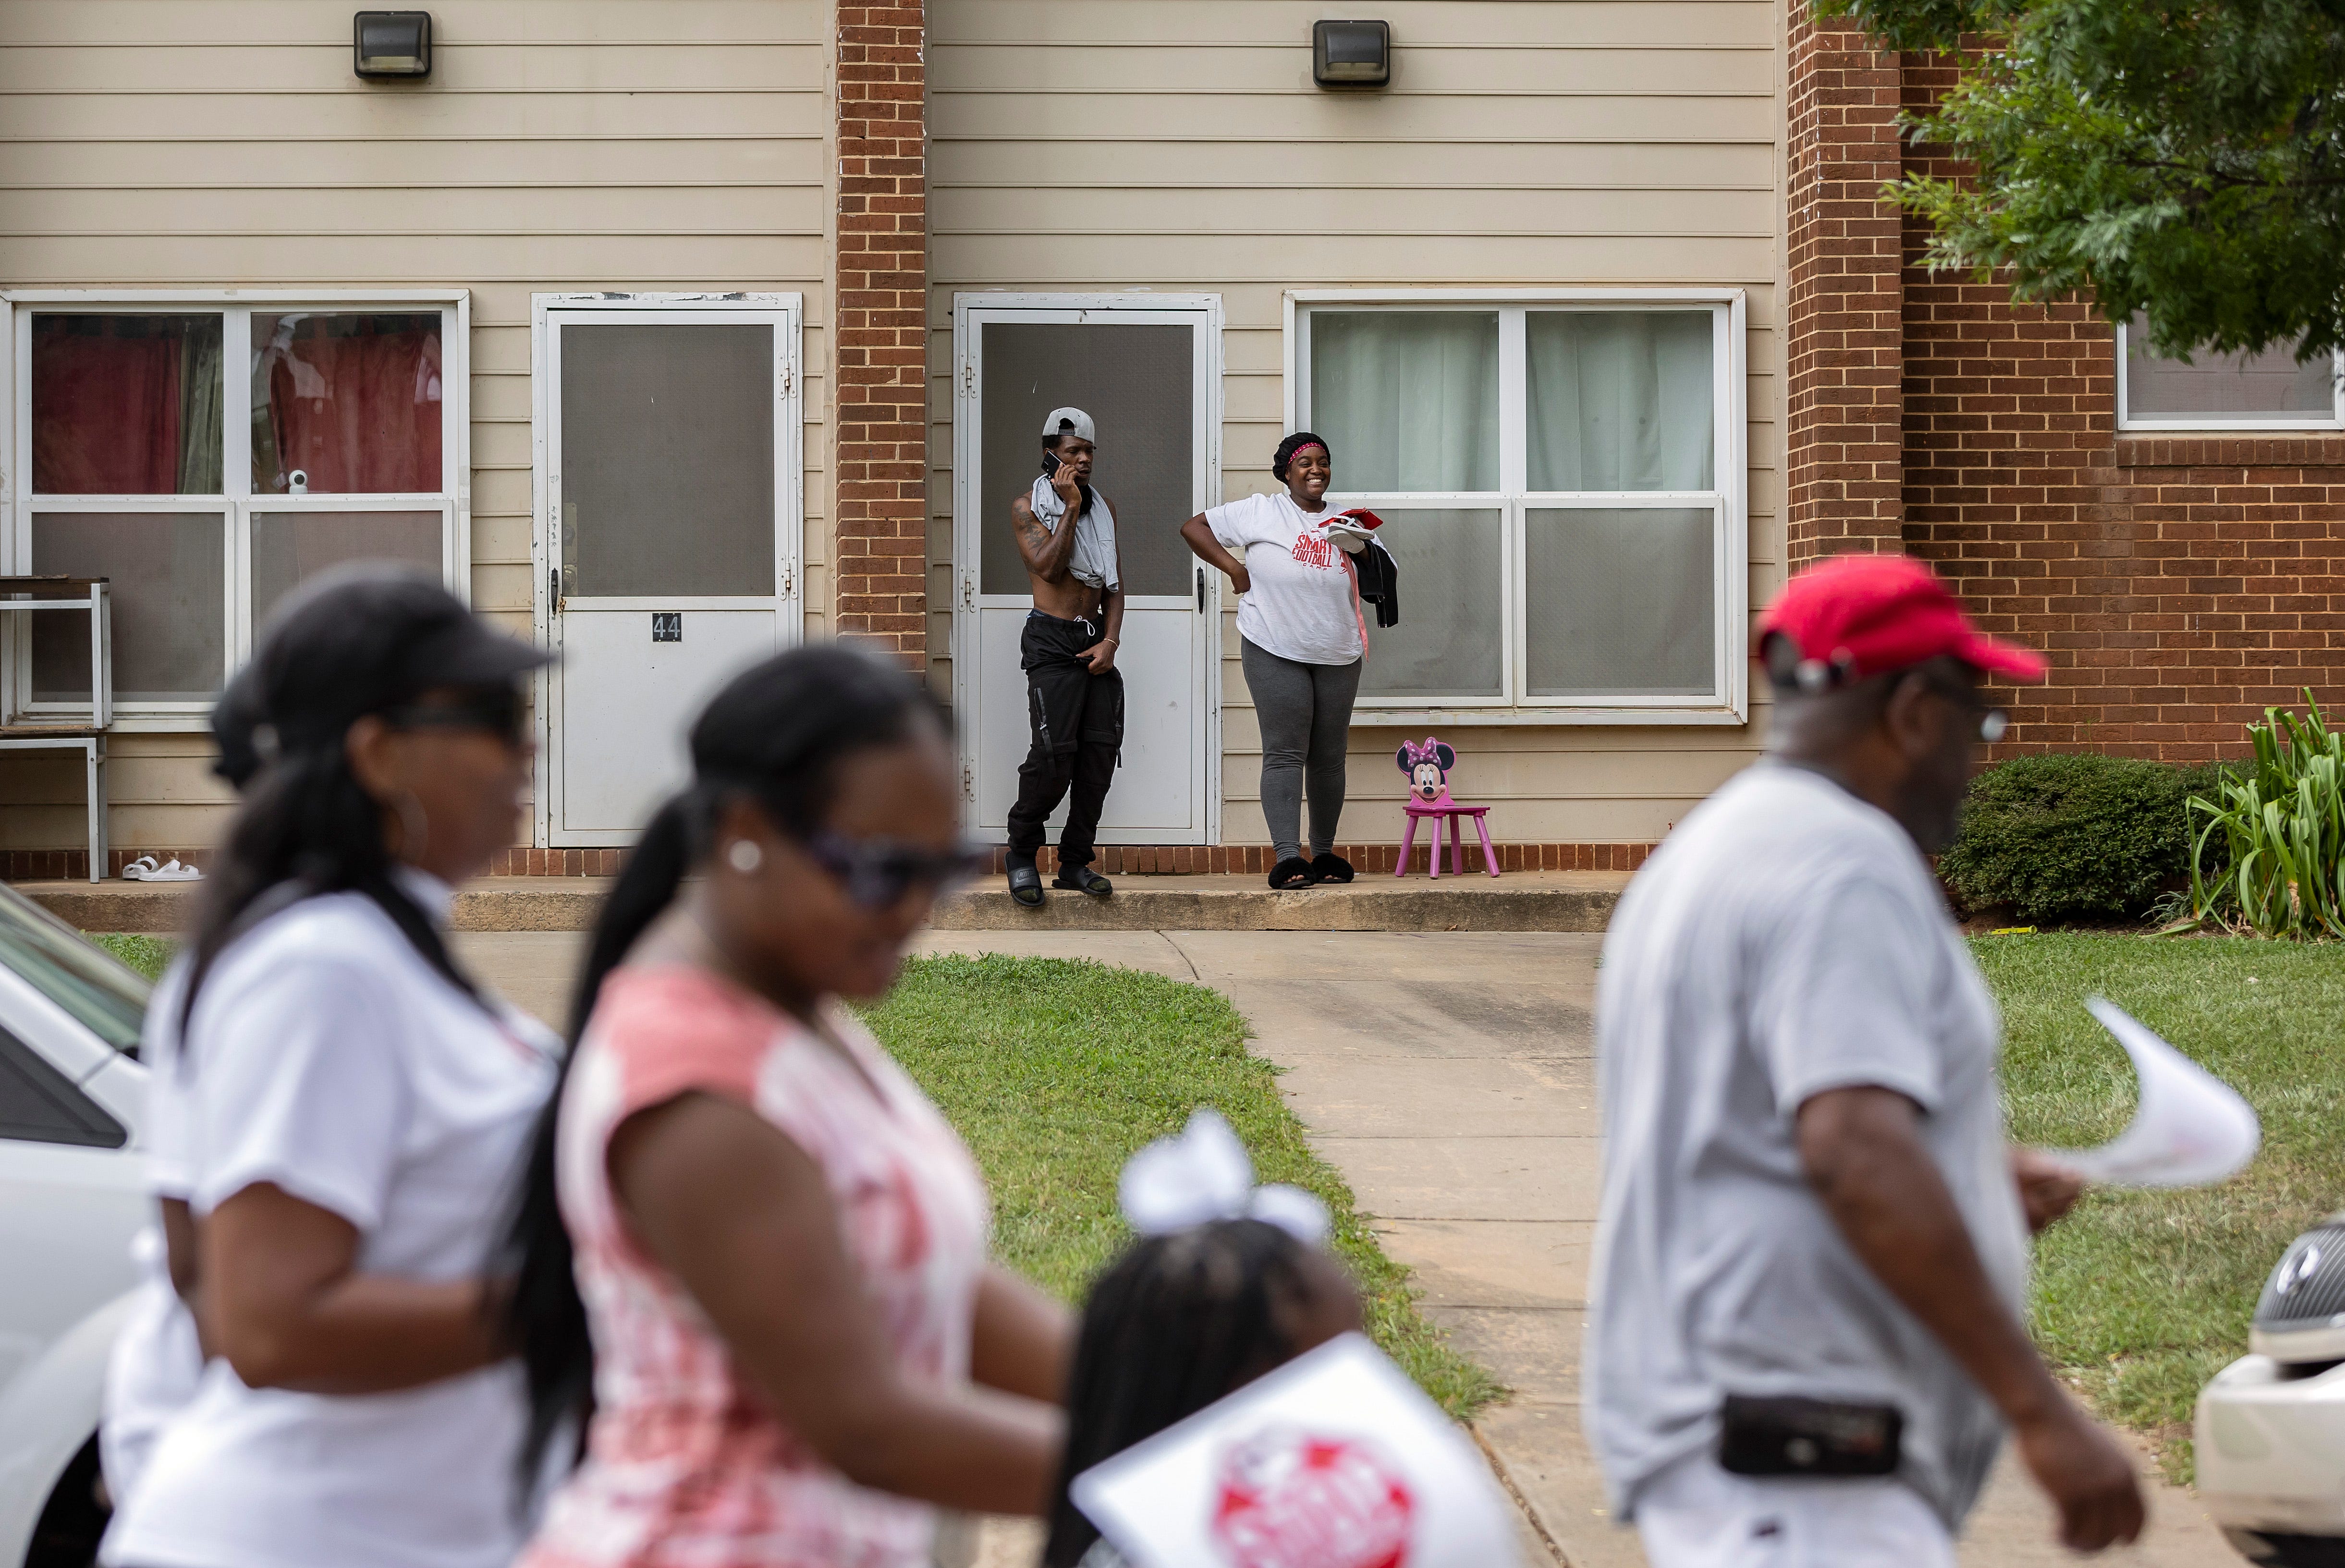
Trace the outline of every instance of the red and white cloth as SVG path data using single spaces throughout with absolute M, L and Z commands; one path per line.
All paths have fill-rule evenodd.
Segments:
M 824 1027 L 848 1056 L 767 1003 L 694 967 L 623 966 L 606 981 L 567 1087 L 560 1124 L 558 1187 L 597 1353 L 595 1412 L 584 1464 L 555 1495 L 522 1568 L 928 1568 L 935 1527 L 929 1506 L 858 1486 L 818 1458 L 743 1380 L 722 1340 L 681 1285 L 650 1259 L 628 1233 L 607 1179 L 609 1135 L 628 1116 L 694 1089 L 736 1099 L 778 1128 L 823 1169 L 867 1293 L 906 1372 L 945 1383 L 967 1380 L 975 1290 L 988 1253 L 989 1197 L 967 1148 L 913 1082 L 843 1009 L 827 1015 Z

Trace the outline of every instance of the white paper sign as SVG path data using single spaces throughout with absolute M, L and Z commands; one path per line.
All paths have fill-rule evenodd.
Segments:
M 1136 1568 L 1519 1568 L 1513 1512 L 1476 1446 L 1396 1367 L 1360 1334 L 1346 1334 L 1289 1362 L 1177 1424 L 1074 1478 L 1073 1502 Z
M 2097 1183 L 2140 1188 L 2177 1188 L 2217 1183 L 2246 1167 L 2259 1148 L 2260 1128 L 2256 1113 L 2238 1093 L 2113 1003 L 2096 996 L 2086 999 L 2087 1008 L 2127 1050 L 2134 1064 L 2138 1082 L 2137 1108 L 2132 1121 L 2115 1139 L 2092 1149 L 2044 1151 Z

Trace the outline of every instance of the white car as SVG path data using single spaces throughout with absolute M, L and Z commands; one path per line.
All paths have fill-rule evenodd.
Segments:
M 142 977 L 16 893 L 0 885 L 0 1568 L 88 1568 L 107 1518 L 96 1441 L 107 1353 L 140 1280 L 132 1244 L 151 1217 L 137 1134 L 146 1077 L 135 1056 L 149 986 Z
M 2337 1215 L 2296 1239 L 2267 1281 L 2250 1331 L 2250 1353 L 2223 1369 L 2200 1393 L 2195 1418 L 2197 1482 L 2201 1502 L 2235 1549 L 2250 1562 L 2287 1568 L 2345 1568 L 2345 1215 Z

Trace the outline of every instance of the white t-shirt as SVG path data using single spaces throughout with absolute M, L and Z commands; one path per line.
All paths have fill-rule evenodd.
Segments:
M 199 1219 L 245 1187 L 267 1181 L 348 1219 L 360 1230 L 359 1270 L 437 1281 L 479 1276 L 493 1256 L 532 1123 L 553 1082 L 557 1043 L 549 1032 L 508 1007 L 493 1017 L 432 970 L 371 899 L 350 892 L 307 899 L 264 921 L 224 952 L 205 981 L 184 1041 L 188 1199 Z M 510 1362 L 393 1393 L 337 1396 L 247 1388 L 223 1360 L 207 1364 L 195 1398 L 169 1424 L 103 1547 L 107 1563 L 176 1568 L 503 1568 L 523 1543 L 512 1482 L 525 1411 L 518 1365 Z M 450 890 L 413 875 L 406 885 L 428 913 L 444 919 Z
M 118 1508 L 132 1494 L 166 1423 L 194 1397 L 203 1361 L 192 1315 L 171 1283 L 163 1234 L 157 1223 L 139 1231 L 133 1250 L 143 1274 L 137 1300 L 111 1347 L 99 1433 L 101 1463 L 107 1487 Z M 184 1133 L 184 1102 L 176 1068 L 179 1016 L 189 960 L 183 956 L 174 962 L 151 995 L 142 1030 L 140 1059 L 147 1070 L 147 1105 L 140 1130 L 146 1154 L 148 1190 L 157 1199 L 186 1199 L 189 1190 Z
M 1345 665 L 1364 655 L 1353 578 L 1338 546 L 1328 538 L 1325 524 L 1337 511 L 1306 512 L 1284 491 L 1272 494 L 1257 494 L 1209 509 L 1203 515 L 1217 540 L 1244 561 L 1253 586 L 1241 600 L 1237 625 L 1242 636 L 1265 651 L 1302 663 Z
M 1892 818 L 1810 770 L 1764 762 L 1738 775 L 1680 822 L 1628 888 L 1604 943 L 1597 1015 L 1605 1174 L 1584 1356 L 1585 1423 L 1606 1474 L 1615 1517 L 1630 1518 L 1640 1488 L 1678 1459 L 1715 1449 L 1724 1394 L 1789 1395 L 1897 1405 L 1904 1416 L 1901 1479 L 1954 1529 L 1975 1501 L 2002 1439 L 1999 1413 L 1950 1355 L 1856 1258 L 1807 1183 L 1793 1133 L 1799 1106 L 1828 1088 L 1871 1086 L 1898 1091 L 1920 1108 L 1919 1136 L 1944 1179 L 1994 1287 L 2015 1313 L 2025 1307 L 2028 1235 L 2006 1155 L 1997 1076 L 2000 1017 L 1917 847 Z

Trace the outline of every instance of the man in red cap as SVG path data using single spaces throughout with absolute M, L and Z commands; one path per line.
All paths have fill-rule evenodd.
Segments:
M 1584 1421 L 1606 1473 L 1615 1517 L 1637 1524 L 1654 1568 L 1781 1563 L 1953 1568 L 1953 1538 L 1985 1483 L 2005 1431 L 2058 1511 L 2063 1543 L 2087 1551 L 2135 1538 L 2144 1509 L 2128 1458 L 2063 1391 L 2030 1343 L 2024 1322 L 2028 1235 L 2065 1213 L 2080 1190 L 2072 1173 L 2005 1144 L 1998 1085 L 1999 1014 L 1945 907 L 1926 857 L 1951 842 L 1979 742 L 2001 736 L 2005 716 L 1983 703 L 1981 679 L 2041 680 L 2042 657 L 1980 632 L 1926 566 L 1898 557 L 1839 557 L 1795 577 L 1761 622 L 1758 651 L 1776 693 L 1769 754 L 1680 821 L 1628 891 L 1605 943 L 1597 1018 L 1606 1163 L 1586 1351 Z

